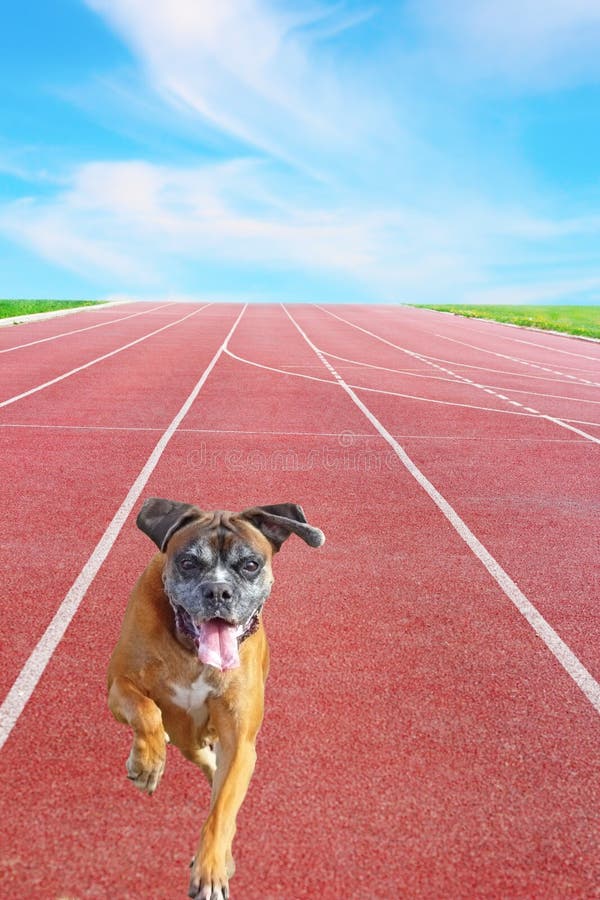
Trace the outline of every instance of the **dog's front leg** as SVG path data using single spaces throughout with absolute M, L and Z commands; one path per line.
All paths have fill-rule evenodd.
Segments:
M 128 678 L 118 677 L 111 684 L 108 703 L 112 713 L 118 721 L 126 723 L 132 727 L 134 734 L 131 751 L 126 764 L 128 778 L 140 789 L 151 795 L 156 789 L 164 771 L 166 759 L 166 742 L 161 711 L 152 699 L 143 694 Z
M 228 880 L 233 874 L 234 867 L 231 849 L 236 827 L 236 818 L 247 791 L 256 763 L 255 741 L 260 721 L 251 727 L 240 721 L 240 715 L 229 711 L 217 701 L 211 707 L 211 719 L 215 725 L 219 738 L 217 749 L 217 770 L 214 777 L 210 815 L 203 827 L 200 841 L 192 867 L 189 896 L 198 900 L 226 900 L 229 896 Z

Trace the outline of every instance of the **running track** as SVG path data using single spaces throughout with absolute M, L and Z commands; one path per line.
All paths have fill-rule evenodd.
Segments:
M 153 799 L 138 794 L 124 778 L 130 735 L 112 720 L 105 706 L 105 669 L 130 589 L 153 550 L 133 522 L 143 496 L 158 495 L 229 509 L 288 500 L 301 502 L 310 521 L 325 531 L 328 543 L 318 552 L 291 538 L 276 561 L 276 584 L 264 615 L 273 657 L 257 770 L 238 822 L 233 900 L 324 898 L 600 898 L 600 629 L 598 625 L 598 481 L 600 441 L 600 344 L 399 307 L 199 306 L 155 303 L 96 310 L 0 330 L 3 515 L 0 522 L 3 575 L 0 688 L 3 697 L 0 895 L 7 898 L 175 900 L 186 895 L 188 867 L 209 797 L 201 776 L 171 749 L 164 781 Z

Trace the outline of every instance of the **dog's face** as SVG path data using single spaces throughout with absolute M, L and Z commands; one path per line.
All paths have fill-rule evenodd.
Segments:
M 237 514 L 226 512 L 205 512 L 195 506 L 162 499 L 147 500 L 138 517 L 138 526 L 155 541 L 166 557 L 163 573 L 165 590 L 172 605 L 185 613 L 196 626 L 216 619 L 233 626 L 243 626 L 260 609 L 269 595 L 273 580 L 271 561 L 273 554 L 293 531 L 312 546 L 320 546 L 325 539 L 321 531 L 307 523 L 301 507 L 291 504 L 252 508 Z
M 171 601 L 186 611 L 196 624 L 217 618 L 237 626 L 247 622 L 263 604 L 269 595 L 273 579 L 271 567 L 272 548 L 268 540 L 249 523 L 221 511 L 208 516 L 185 527 L 171 538 L 166 549 L 166 559 L 163 577 L 166 592 Z

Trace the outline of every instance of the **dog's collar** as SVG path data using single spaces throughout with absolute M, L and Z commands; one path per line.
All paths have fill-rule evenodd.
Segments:
M 197 641 L 200 636 L 199 631 L 189 614 L 178 605 L 170 601 L 174 614 L 176 631 L 178 635 L 184 637 L 186 643 L 191 643 L 194 648 L 197 646 Z M 259 629 L 262 606 L 248 619 L 247 622 L 239 626 L 236 632 L 238 646 Z

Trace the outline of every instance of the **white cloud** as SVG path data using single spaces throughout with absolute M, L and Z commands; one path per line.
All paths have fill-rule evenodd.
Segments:
M 140 161 L 90 163 L 74 169 L 65 187 L 53 194 L 0 205 L 0 232 L 55 264 L 122 291 L 139 294 L 189 291 L 204 297 L 216 296 L 214 284 L 202 277 L 205 267 L 220 268 L 222 289 L 217 291 L 219 298 L 245 295 L 231 275 L 231 267 L 248 266 L 271 272 L 295 272 L 298 278 L 324 275 L 340 280 L 376 301 L 534 302 L 590 298 L 598 289 L 595 264 L 600 218 L 594 216 L 553 219 L 517 209 L 447 200 L 429 208 L 367 207 L 302 202 L 294 182 L 286 192 L 279 176 L 274 185 L 270 167 L 249 159 L 194 167 L 159 166 Z M 260 296 L 251 286 L 246 299 Z M 181 281 L 184 269 L 192 276 Z
M 28 199 L 5 205 L 0 214 L 0 228 L 12 238 L 38 251 L 43 257 L 75 270 L 103 269 L 127 281 L 160 282 L 169 269 L 170 261 L 213 259 L 271 263 L 358 274 L 371 266 L 376 247 L 373 223 L 323 209 L 299 209 L 291 212 L 268 206 L 269 190 L 262 185 L 260 167 L 255 163 L 224 163 L 189 170 L 138 162 L 101 162 L 84 165 L 76 169 L 66 190 L 49 198 Z M 260 214 L 252 210 L 260 198 Z
M 157 166 L 140 161 L 87 163 L 74 171 L 65 190 L 51 197 L 23 200 L 0 207 L 0 230 L 45 258 L 76 271 L 102 271 L 134 287 L 167 287 L 178 264 L 197 265 L 200 290 L 202 263 L 239 263 L 330 274 L 369 287 L 375 296 L 396 299 L 401 291 L 417 292 L 457 280 L 471 282 L 479 273 L 471 255 L 476 239 L 463 240 L 466 224 L 413 210 L 368 209 L 301 204 L 290 185 L 289 204 L 282 203 L 279 189 L 273 190 L 267 168 L 254 161 L 241 161 L 188 168 Z
M 370 130 L 374 115 L 367 93 L 361 89 L 360 73 L 337 78 L 333 68 L 315 64 L 310 46 L 327 25 L 331 35 L 358 24 L 371 14 L 371 9 L 345 16 L 339 4 L 329 10 L 315 5 L 309 12 L 290 12 L 290 7 L 273 6 L 261 0 L 220 0 L 216 3 L 176 0 L 87 0 L 88 5 L 107 20 L 134 52 L 154 87 L 169 101 L 204 118 L 221 131 L 267 153 L 308 170 L 320 171 L 321 158 L 329 152 L 350 151 L 356 140 Z M 321 23 L 321 31 L 303 27 L 314 22 Z
M 226 294 L 230 269 L 254 266 L 264 284 L 274 271 L 328 275 L 383 300 L 461 300 L 471 292 L 533 292 L 549 297 L 548 264 L 563 291 L 595 271 L 590 248 L 597 242 L 600 218 L 592 214 L 536 214 L 528 169 L 502 147 L 486 155 L 478 142 L 460 138 L 461 120 L 426 140 L 419 135 L 431 100 L 432 115 L 455 116 L 454 106 L 446 110 L 422 62 L 429 52 L 443 67 L 470 75 L 493 74 L 516 80 L 567 72 L 556 61 L 572 59 L 587 68 L 597 65 L 588 47 L 598 47 L 600 6 L 581 0 L 508 0 L 501 4 L 491 0 L 415 0 L 410 8 L 426 39 L 412 73 L 416 97 L 406 108 L 401 80 L 411 65 L 402 51 L 380 68 L 354 68 L 356 53 L 333 57 L 329 40 L 368 20 L 374 10 L 358 1 L 329 6 L 259 0 L 85 0 L 127 42 L 140 66 L 131 99 L 131 69 L 109 74 L 109 99 L 126 79 L 119 116 L 153 122 L 157 133 L 183 124 L 186 163 L 155 164 L 140 160 L 86 162 L 46 184 L 38 196 L 0 206 L 0 230 L 48 260 L 124 290 L 204 291 L 203 270 L 219 267 Z M 230 154 L 227 161 L 189 164 L 191 146 L 199 150 L 208 131 L 217 136 L 211 150 Z M 115 101 L 105 103 L 103 124 L 110 123 Z M 166 115 L 156 126 L 156 106 Z M 577 61 L 573 48 L 579 42 L 583 49 Z M 193 128 L 202 121 L 201 139 Z M 545 209 L 556 209 L 551 197 Z
M 0 231 L 13 241 L 34 250 L 43 259 L 86 277 L 97 277 L 109 271 L 113 276 L 129 281 L 134 279 L 143 284 L 149 281 L 149 272 L 127 255 L 126 248 L 106 236 L 94 233 L 93 221 L 87 220 L 85 231 L 79 228 L 76 219 L 59 203 L 23 199 L 0 208 Z
M 269 166 L 250 159 L 192 167 L 159 166 L 140 161 L 89 163 L 75 168 L 63 189 L 54 194 L 7 203 L 0 207 L 0 232 L 60 266 L 133 291 L 171 290 L 184 266 L 194 273 L 191 290 L 204 293 L 203 267 L 220 266 L 227 280 L 228 265 L 328 275 L 360 286 L 376 300 L 458 300 L 472 295 L 513 298 L 521 296 L 560 297 L 577 282 L 581 290 L 594 287 L 590 279 L 600 224 L 599 217 L 554 219 L 537 216 L 524 210 L 446 200 L 428 208 L 322 204 L 299 196 L 296 181 L 286 184 L 281 172 L 275 180 Z M 560 247 L 565 239 L 571 239 L 575 255 L 570 261 Z M 511 283 L 519 271 L 526 284 Z M 555 290 L 549 283 L 550 272 L 556 276 Z M 508 262 L 508 276 L 501 275 Z

